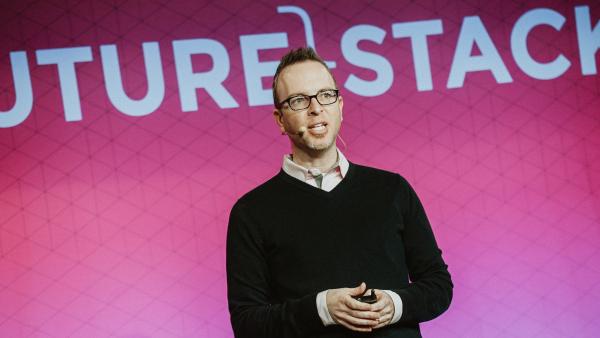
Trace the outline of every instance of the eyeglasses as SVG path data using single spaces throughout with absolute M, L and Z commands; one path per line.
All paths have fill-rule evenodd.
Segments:
M 339 89 L 328 89 L 326 90 L 320 90 L 317 94 L 313 95 L 296 95 L 289 98 L 279 103 L 280 108 L 283 104 L 287 103 L 291 110 L 297 111 L 305 109 L 309 107 L 311 102 L 312 98 L 315 98 L 320 105 L 329 105 L 335 103 L 338 99 L 339 93 Z

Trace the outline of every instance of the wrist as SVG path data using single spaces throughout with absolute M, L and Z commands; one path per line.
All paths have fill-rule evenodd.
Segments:
M 329 306 L 327 300 L 328 290 L 325 290 L 318 293 L 316 298 L 317 310 L 322 322 L 324 326 L 335 325 L 336 323 L 331 316 L 329 310 Z

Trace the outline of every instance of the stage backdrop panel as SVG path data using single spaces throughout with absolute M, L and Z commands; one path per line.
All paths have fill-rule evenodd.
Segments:
M 600 7 L 598 1 L 119 1 L 3 1 L 0 5 L 0 310 L 0 337 L 232 337 L 226 300 L 225 241 L 229 209 L 242 194 L 277 173 L 290 144 L 273 123 L 270 81 L 278 58 L 290 48 L 310 44 L 331 64 L 345 103 L 341 149 L 351 161 L 394 171 L 408 178 L 422 199 L 455 282 L 454 300 L 448 312 L 421 327 L 426 337 L 597 337 L 600 330 L 600 82 L 597 69 L 600 40 Z

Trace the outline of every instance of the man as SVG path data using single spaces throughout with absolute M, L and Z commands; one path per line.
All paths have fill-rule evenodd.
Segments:
M 235 337 L 346 337 L 355 335 L 373 337 L 421 337 L 418 323 L 435 318 L 448 308 L 452 294 L 452 282 L 423 209 L 414 191 L 402 177 L 396 174 L 350 163 L 337 148 L 335 143 L 342 119 L 344 102 L 333 77 L 326 65 L 311 48 L 301 48 L 290 52 L 282 58 L 273 80 L 274 118 L 282 133 L 291 140 L 292 154 L 284 156 L 283 169 L 275 176 L 239 199 L 231 211 L 227 239 L 227 271 L 229 308 Z M 367 291 L 367 287 L 374 290 L 376 302 L 368 303 L 354 299 Z

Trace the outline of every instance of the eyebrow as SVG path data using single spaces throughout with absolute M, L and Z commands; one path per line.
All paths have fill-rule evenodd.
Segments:
M 309 94 L 299 93 L 293 93 L 295 94 L 291 94 L 284 99 L 283 101 L 284 101 L 290 98 L 297 96 L 310 96 Z M 337 88 L 321 88 L 323 89 L 319 89 L 315 94 L 315 95 L 320 92 L 328 90 L 334 90 Z

